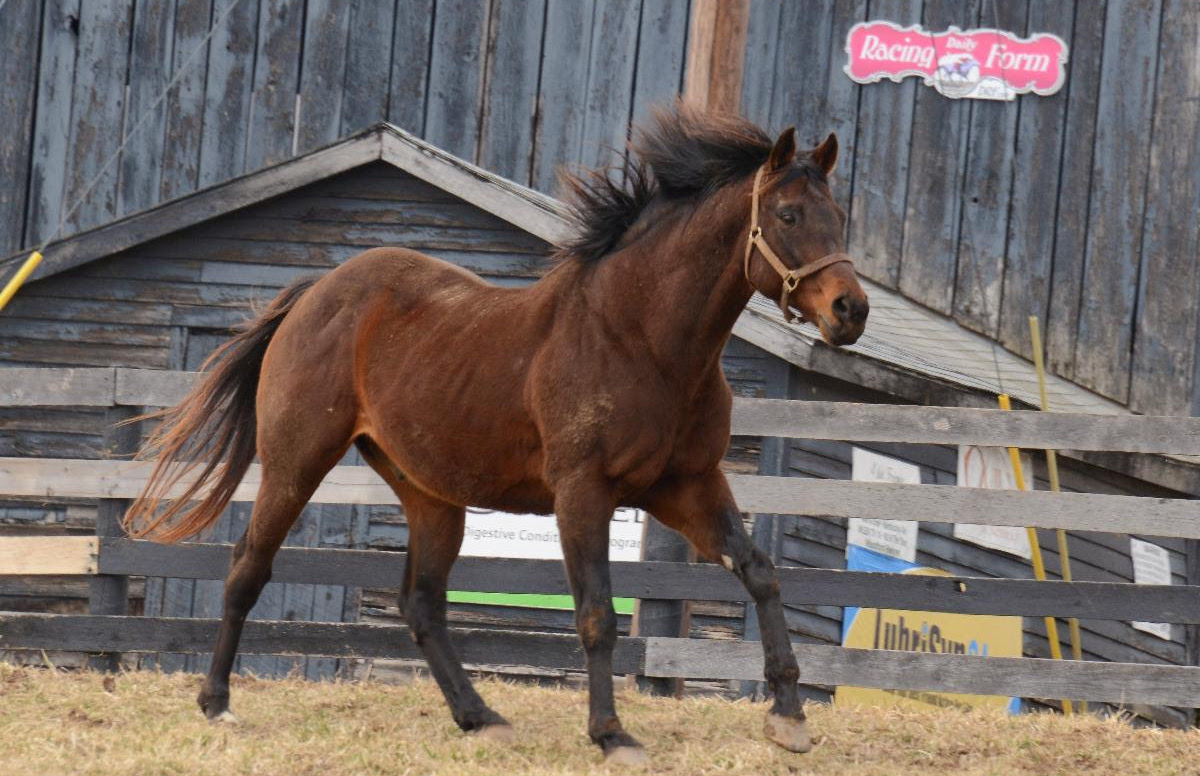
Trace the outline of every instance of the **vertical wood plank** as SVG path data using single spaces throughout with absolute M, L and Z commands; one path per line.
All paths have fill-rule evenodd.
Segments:
M 1193 414 L 1195 410 L 1196 373 L 1197 287 L 1200 280 L 1200 163 L 1200 59 L 1196 46 L 1200 36 L 1200 3 L 1164 0 L 1162 29 L 1148 178 L 1146 214 L 1132 356 L 1130 408 L 1146 414 Z
M 970 135 L 962 193 L 962 220 L 954 298 L 954 315 L 959 322 L 992 338 L 998 333 L 1005 254 L 1008 231 L 1008 215 L 1014 172 L 1014 143 L 1020 102 L 973 100 L 970 109 Z M 981 9 L 980 24 L 1018 33 L 1024 33 L 1028 3 L 1020 0 L 1001 5 L 985 4 Z
M 195 55 L 166 99 L 166 108 L 163 151 L 161 161 L 158 201 L 166 201 L 193 191 L 198 187 L 201 144 L 205 103 L 205 83 L 208 69 L 209 53 L 207 44 L 205 50 Z M 176 73 L 201 43 L 209 30 L 212 0 L 187 0 L 176 4 L 173 32 L 174 36 L 171 72 Z
M 631 110 L 631 100 L 641 0 L 608 0 L 597 5 L 593 21 L 589 61 L 588 85 L 584 97 L 585 108 L 580 156 L 574 160 L 593 168 L 620 163 L 624 156 Z
M 1061 92 L 1045 97 L 1031 94 L 1021 96 L 1014 164 L 1015 173 L 1010 196 L 1010 216 L 998 336 L 1006 348 L 1032 359 L 1028 317 L 1036 314 L 1044 322 L 1050 305 L 1052 262 L 1066 113 L 1067 93 Z M 1068 41 L 1075 14 L 1073 4 L 1029 3 L 1029 33 L 1050 32 Z
M 594 0 L 548 0 L 545 36 L 546 45 L 542 53 L 541 74 L 541 91 L 536 128 L 532 178 L 533 186 L 544 192 L 554 193 L 557 166 L 579 160 L 584 119 L 583 98 L 587 85 Z
M 345 73 L 347 57 L 351 42 L 348 38 L 351 6 L 342 0 L 308 0 L 303 46 L 303 62 L 299 87 L 300 101 L 300 112 L 297 118 L 297 153 L 301 154 L 336 140 L 341 132 Z
M 26 220 L 26 244 L 37 244 L 53 232 L 61 215 L 71 123 L 73 87 L 75 75 L 78 37 L 79 0 L 44 0 L 36 106 L 36 119 L 33 131 L 31 169 Z
M 430 58 L 430 48 L 436 11 L 433 0 L 398 0 L 391 56 L 391 83 L 387 113 L 389 121 L 416 135 L 424 137 Z
M 907 201 L 904 225 L 905 238 L 900 260 L 899 288 L 907 296 L 944 314 L 950 314 L 952 310 L 959 241 L 960 215 L 969 131 L 970 100 L 948 99 L 932 88 L 922 87 L 916 91 L 911 143 Z M 979 0 L 925 0 L 924 26 L 935 33 L 954 25 L 962 29 L 974 28 L 979 10 Z
M 438 0 L 435 13 L 429 72 L 429 89 L 424 134 L 425 139 L 450 153 L 471 161 L 475 160 L 479 135 L 484 64 L 484 47 L 489 21 L 490 2 L 475 0 Z
M 296 97 L 299 78 L 304 0 L 264 0 L 260 15 L 257 48 L 254 70 L 254 87 L 250 115 L 251 123 L 246 153 L 246 171 L 253 171 L 289 158 L 292 154 L 294 140 Z
M 145 209 L 159 202 L 161 161 L 163 157 L 167 102 L 165 98 L 135 130 L 134 124 L 149 110 L 170 81 L 173 73 L 175 0 L 143 0 L 134 6 L 128 92 L 127 129 L 129 139 L 120 163 L 117 214 L 123 215 Z
M 1096 166 L 1092 184 L 1074 378 L 1121 403 L 1128 399 L 1133 317 L 1141 252 L 1150 142 L 1148 131 L 1152 119 L 1161 0 L 1110 0 L 1107 16 L 1095 145 Z
M 227 180 L 242 173 L 245 168 L 247 136 L 250 128 L 250 106 L 254 77 L 254 65 L 260 0 L 242 0 L 229 12 L 233 0 L 213 0 L 213 20 L 225 19 L 210 41 L 199 171 L 199 186 L 204 187 Z
M 833 196 L 842 208 L 849 212 L 853 177 L 857 155 L 855 145 L 858 116 L 859 96 L 863 87 L 851 81 L 845 74 L 843 68 L 846 62 L 845 41 L 850 28 L 855 24 L 866 19 L 868 0 L 840 0 L 834 5 L 829 65 L 825 92 L 820 111 L 825 123 L 817 125 L 818 137 L 823 140 L 826 133 L 833 132 L 838 135 L 841 150 L 837 168 L 831 182 Z M 847 222 L 847 237 L 850 230 Z
M 90 581 L 89 614 L 124 616 L 128 613 L 129 577 L 96 574 Z M 106 426 L 101 450 L 106 457 L 125 457 L 131 455 L 137 450 L 140 438 L 138 426 L 132 423 L 120 425 L 137 415 L 131 407 L 114 407 L 106 413 Z M 96 536 L 102 538 L 124 537 L 125 533 L 121 525 L 121 519 L 131 502 L 123 499 L 101 499 L 98 506 L 96 522 Z M 120 653 L 101 653 L 90 656 L 88 665 L 95 670 L 114 671 L 120 667 Z
M 348 135 L 388 118 L 389 77 L 391 70 L 392 37 L 396 10 L 394 3 L 373 0 L 352 0 L 350 7 L 349 28 L 342 99 L 341 135 Z M 421 25 L 421 19 L 415 19 L 419 27 L 428 30 L 428 21 Z
M 5 129 L 0 135 L 0 251 L 7 252 L 22 248 L 33 128 L 38 59 L 33 46 L 39 31 L 39 3 L 35 0 L 11 0 L 8 4 L 0 9 L 0 116 L 4 116 Z
M 684 97 L 693 104 L 722 113 L 736 113 L 740 105 L 745 57 L 745 50 L 749 19 L 749 0 L 692 0 L 684 81 Z
M 633 99 L 633 120 L 635 124 L 644 123 L 650 116 L 652 107 L 656 105 L 668 105 L 679 92 L 682 85 L 688 24 L 688 3 L 669 0 L 643 0 Z M 737 104 L 730 109 L 736 112 Z
M 1097 10 L 1091 13 L 1077 13 L 1074 18 L 1067 83 L 1064 88 L 1067 94 L 1061 179 L 1059 184 L 1054 256 L 1051 280 L 1051 303 L 1045 323 L 1047 369 L 1070 379 L 1074 372 L 1074 358 L 1086 242 L 1088 213 L 1093 169 L 1093 157 L 1097 110 L 1101 80 L 1100 66 L 1104 44 L 1105 14 Z
M 542 35 L 545 20 L 543 3 L 520 0 L 493 0 L 487 50 L 486 77 L 484 84 L 478 162 L 483 168 L 522 184 L 528 184 L 531 166 Z
M 751 2 L 747 24 L 747 38 L 743 68 L 741 111 L 743 116 L 761 126 L 769 125 L 776 73 L 775 65 L 779 46 L 779 25 L 784 3 Z
M 840 47 L 841 40 L 834 44 L 833 14 L 835 2 L 784 4 L 778 30 L 780 45 L 777 56 L 773 100 L 770 113 L 770 124 L 774 131 L 795 125 L 797 132 L 797 142 L 801 148 L 815 146 L 828 130 L 822 111 L 811 108 L 822 100 L 834 60 L 833 52 Z
M 886 81 L 861 87 L 851 200 L 848 251 L 854 258 L 859 272 L 890 287 L 896 287 L 902 246 L 909 163 L 909 150 L 917 79 L 910 78 L 901 83 Z M 920 22 L 922 6 L 921 0 L 883 0 L 871 4 L 870 13 L 873 18 L 884 18 L 905 26 Z
M 315 598 L 315 585 L 287 583 L 282 586 L 282 601 L 279 616 L 274 619 L 293 621 L 313 621 L 313 613 Z M 319 527 L 323 510 L 322 505 L 309 505 L 302 512 L 285 541 L 285 545 L 296 547 L 319 547 Z M 308 658 L 279 658 L 272 673 L 276 676 L 284 676 L 293 671 L 305 676 Z
M 111 220 L 117 214 L 117 188 L 119 165 L 114 163 L 101 172 L 120 144 L 125 106 L 125 83 L 129 59 L 130 5 L 123 0 L 90 0 L 80 6 L 78 60 L 86 65 L 77 70 L 73 91 L 73 107 L 64 206 L 69 211 L 75 209 L 65 221 L 63 233 L 68 234 Z
M 311 546 L 349 549 L 352 545 L 351 536 L 356 507 L 345 505 L 321 505 L 320 512 L 318 534 Z M 333 585 L 313 585 L 314 599 L 310 616 L 313 621 L 343 622 L 347 591 L 345 586 Z M 336 674 L 340 663 L 339 659 L 310 657 L 306 663 L 306 676 L 310 679 L 332 679 Z M 356 449 L 342 463 L 350 465 L 362 465 Z

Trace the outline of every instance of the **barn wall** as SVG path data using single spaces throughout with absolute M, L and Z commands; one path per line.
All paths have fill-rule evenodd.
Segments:
M 814 143 L 833 130 L 847 147 L 834 192 L 849 212 L 848 241 L 860 272 L 1029 356 L 1028 315 L 1041 317 L 1051 369 L 1145 413 L 1190 414 L 1196 413 L 1197 265 L 1200 260 L 1200 145 L 1200 65 L 1194 51 L 1200 35 L 1200 5 L 1184 0 L 996 0 L 816 0 L 806 3 L 752 3 L 742 108 L 751 119 L 777 127 L 795 124 L 803 142 Z M 1051 97 L 1025 95 L 1010 103 L 946 99 L 913 78 L 858 87 L 842 73 L 846 33 L 853 24 L 878 18 L 932 29 L 996 27 L 1022 34 L 1051 31 L 1070 44 L 1067 83 Z
M 308 151 L 386 120 L 509 179 L 550 190 L 558 164 L 606 164 L 620 159 L 630 119 L 644 117 L 652 103 L 670 99 L 681 87 L 689 3 L 661 0 L 239 0 L 47 0 L 10 0 L 0 11 L 0 40 L 13 55 L 0 74 L 0 112 L 7 132 L 0 142 L 0 255 L 53 235 L 62 217 L 66 235 Z M 126 132 L 131 140 L 113 165 L 100 172 Z M 178 83 L 156 107 L 155 101 L 186 61 Z M 71 212 L 80 193 L 98 175 L 93 194 Z M 198 50 L 213 22 L 224 20 L 208 43 Z
M 751 4 L 743 83 L 743 112 L 776 129 L 795 123 L 805 143 L 837 130 L 845 147 L 836 195 L 850 209 L 849 245 L 865 274 L 1028 355 L 1027 315 L 1042 317 L 1052 369 L 1142 412 L 1191 414 L 1200 404 L 1200 359 L 1196 359 L 1200 196 L 1200 71 L 1193 52 L 1200 33 L 1200 6 L 1189 0 L 873 0 L 822 0 L 783 4 L 761 0 Z M 0 12 L 6 51 L 29 51 L 26 40 L 37 38 L 36 58 L 16 56 L 0 77 L 0 110 L 7 132 L 0 144 L 0 254 L 40 242 L 59 226 L 68 234 L 312 149 L 385 119 L 508 178 L 551 192 L 560 163 L 604 164 L 618 160 L 630 122 L 681 89 L 690 3 L 665 0 L 353 0 L 241 0 L 164 101 L 139 125 L 114 166 L 102 165 L 177 71 L 232 0 L 10 0 Z M 853 23 L 871 18 L 944 27 L 997 26 L 1018 32 L 1053 31 L 1071 45 L 1067 85 L 1053 97 L 1024 96 L 1012 103 L 948 100 L 913 80 L 859 87 L 842 74 L 844 36 Z M 94 179 L 94 194 L 73 210 L 75 198 Z

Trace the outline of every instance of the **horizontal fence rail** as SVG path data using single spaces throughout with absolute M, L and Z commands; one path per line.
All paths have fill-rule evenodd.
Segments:
M 928 690 L 1041 698 L 1068 698 L 1116 703 L 1141 703 L 1200 708 L 1200 667 L 969 656 L 858 649 L 819 645 L 793 646 L 800 667 L 800 683 L 856 686 L 898 690 Z M 0 614 L 0 648 L 18 650 L 55 649 L 94 652 L 156 652 L 207 653 L 216 634 L 217 621 L 185 618 L 140 618 L 76 615 Z M 242 654 L 313 655 L 336 657 L 420 659 L 421 655 L 403 627 L 361 624 L 247 621 L 239 650 Z M 625 637 L 618 639 L 613 658 L 614 673 L 727 680 L 762 679 L 762 647 L 754 642 Z M 482 629 L 452 629 L 452 638 L 463 661 L 477 665 L 508 665 L 580 670 L 585 666 L 583 650 L 574 635 Z
M 808 478 L 728 475 L 740 508 L 747 512 L 838 518 L 903 519 L 914 514 L 927 522 L 1050 528 L 1200 539 L 1200 503 L 1195 500 L 1038 491 L 1013 491 L 967 488 L 955 486 L 872 483 Z M 134 498 L 141 493 L 153 465 L 147 462 L 103 460 L 0 458 L 0 496 L 31 498 Z M 312 503 L 361 504 L 394 504 L 397 500 L 389 487 L 367 466 L 339 466 L 332 469 L 311 499 Z M 261 466 L 253 465 L 234 494 L 233 501 L 254 501 L 261 475 Z
M 1037 449 L 1200 455 L 1200 418 L 1111 414 L 1099 415 L 900 405 L 882 405 L 739 398 L 734 400 L 733 434 L 847 441 L 1012 446 Z M 9 368 L 0 370 L 0 406 L 172 406 L 182 399 L 193 384 L 197 373 L 125 368 Z
M 779 567 L 781 596 L 788 605 L 827 605 L 939 611 L 974 614 L 1076 617 L 1087 619 L 1139 620 L 1151 612 L 1157 622 L 1200 623 L 1200 587 L 1190 586 L 931 576 L 791 567 Z M 642 561 L 612 563 L 612 588 L 615 596 L 649 599 L 743 602 L 750 600 L 743 585 L 728 570 L 713 564 Z M 406 554 L 393 552 L 282 547 L 273 561 L 273 582 L 331 584 L 380 589 L 401 588 Z M 223 579 L 229 568 L 231 544 L 167 544 L 125 539 L 103 539 L 98 568 L 100 574 L 131 576 L 165 576 L 194 579 Z M 454 565 L 449 582 L 451 589 L 501 593 L 569 594 L 561 562 L 554 560 L 460 557 Z

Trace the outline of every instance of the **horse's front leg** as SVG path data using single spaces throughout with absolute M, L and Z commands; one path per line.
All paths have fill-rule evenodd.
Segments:
M 764 724 L 767 737 L 790 752 L 805 752 L 811 748 L 811 739 L 807 729 L 797 682 L 799 674 L 785 619 L 777 573 L 769 557 L 753 545 L 743 526 L 741 516 L 723 473 L 716 469 L 702 476 L 671 479 L 656 485 L 645 505 L 655 518 L 684 535 L 701 555 L 722 564 L 740 579 L 755 602 L 762 636 L 766 680 L 775 700 Z
M 586 655 L 589 684 L 589 736 L 603 751 L 608 762 L 623 765 L 642 765 L 646 760 L 642 746 L 623 729 L 615 710 L 613 686 L 612 656 L 617 637 L 617 619 L 612 603 L 608 553 L 609 543 L 609 525 L 615 505 L 610 492 L 599 478 L 579 477 L 559 488 L 555 504 L 566 570 L 576 609 L 576 627 Z

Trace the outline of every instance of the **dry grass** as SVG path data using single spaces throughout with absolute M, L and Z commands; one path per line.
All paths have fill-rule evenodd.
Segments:
M 99 674 L 57 672 L 0 664 L 0 774 L 129 776 L 235 774 L 339 776 L 343 774 L 452 774 L 460 776 L 605 773 L 599 754 L 583 735 L 586 701 L 580 691 L 548 689 L 489 681 L 481 683 L 481 693 L 516 725 L 519 741 L 509 745 L 472 740 L 456 730 L 434 685 L 426 680 L 399 686 L 374 683 L 309 683 L 301 681 L 235 680 L 233 705 L 242 722 L 235 727 L 206 724 L 192 703 L 199 677 L 140 672 L 108 677 Z M 820 741 L 808 755 L 791 755 L 768 744 L 760 733 L 765 706 L 714 698 L 656 699 L 625 691 L 620 706 L 627 727 L 647 745 L 656 772 L 675 774 L 904 774 L 1200 774 L 1200 733 L 1136 729 L 1114 720 L 942 710 L 926 712 L 810 707 L 810 719 Z

